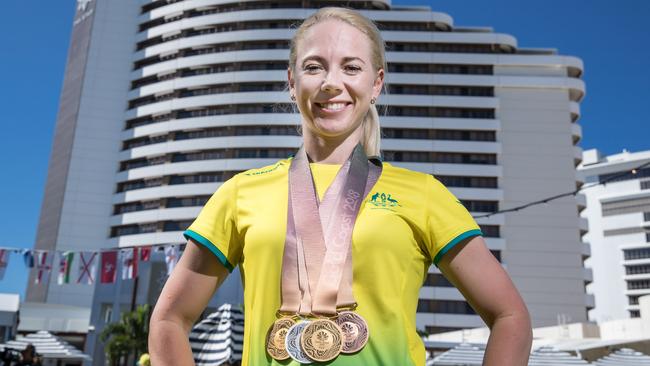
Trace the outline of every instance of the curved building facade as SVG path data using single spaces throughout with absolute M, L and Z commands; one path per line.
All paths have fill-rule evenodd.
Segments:
M 53 190 L 44 200 L 37 246 L 48 248 L 114 247 L 182 243 L 182 233 L 220 183 L 242 170 L 268 165 L 293 153 L 299 145 L 299 115 L 292 112 L 286 82 L 289 41 L 297 24 L 319 7 L 341 5 L 358 9 L 377 23 L 387 44 L 387 93 L 380 96 L 383 158 L 396 165 L 433 174 L 456 194 L 473 214 L 481 215 L 579 187 L 574 167 L 580 162 L 580 102 L 585 94 L 581 60 L 552 50 L 519 48 L 515 37 L 486 28 L 455 27 L 451 16 L 424 7 L 392 6 L 390 1 L 321 1 L 143 0 L 79 1 L 66 76 L 80 74 L 64 86 L 57 129 L 72 128 L 78 133 L 55 138 L 48 181 Z M 527 301 L 536 326 L 554 324 L 561 313 L 577 321 L 586 319 L 586 309 L 594 305 L 583 289 L 591 279 L 581 263 L 590 253 L 579 237 L 587 229 L 578 215 L 584 199 L 562 199 L 529 210 L 477 219 L 495 256 L 504 264 Z M 433 266 L 423 285 L 418 312 L 418 327 L 431 333 L 482 325 L 481 319 Z M 30 299 L 49 302 L 90 301 L 93 291 L 71 287 L 63 292 L 55 284 L 44 290 L 30 285 Z M 96 202 L 81 206 L 83 194 L 95 194 Z M 72 102 L 78 104 L 76 114 L 64 114 Z M 66 169 L 54 171 L 56 162 L 69 164 Z M 85 40 L 82 46 L 74 47 L 77 37 Z M 78 219 L 88 223 L 77 229 Z M 99 158 L 100 163 L 84 164 Z

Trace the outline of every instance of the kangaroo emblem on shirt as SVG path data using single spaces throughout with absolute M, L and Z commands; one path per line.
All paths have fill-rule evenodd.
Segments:
M 376 207 L 380 208 L 401 206 L 398 200 L 392 197 L 392 194 L 387 194 L 384 192 L 375 192 L 371 197 L 369 202 Z

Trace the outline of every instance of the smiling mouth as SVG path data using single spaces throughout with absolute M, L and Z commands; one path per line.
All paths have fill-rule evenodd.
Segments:
M 351 105 L 351 103 L 343 102 L 339 102 L 337 103 L 316 103 L 314 104 L 322 110 L 323 110 L 327 112 L 337 112 L 343 110 L 349 105 Z

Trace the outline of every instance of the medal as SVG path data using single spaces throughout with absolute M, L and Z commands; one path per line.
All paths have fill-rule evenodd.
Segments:
M 341 328 L 343 337 L 342 353 L 347 354 L 355 353 L 362 349 L 367 343 L 369 336 L 369 330 L 365 319 L 356 313 L 351 311 L 344 311 L 338 314 L 336 321 L 337 325 Z
M 355 353 L 362 349 L 368 340 L 369 333 L 367 324 L 362 317 L 348 309 L 339 313 L 339 309 L 356 304 L 352 290 L 352 230 L 365 198 L 380 177 L 382 170 L 381 162 L 368 161 L 362 146 L 358 144 L 325 193 L 322 203 L 318 200 L 309 164 L 309 158 L 302 147 L 289 165 L 289 182 L 287 220 L 287 231 L 282 263 L 281 306 L 277 313 L 317 317 L 313 320 L 297 323 L 290 317 L 281 318 L 275 321 L 267 335 L 266 343 L 267 353 L 274 359 L 280 361 L 291 359 L 303 364 L 332 361 L 342 353 Z
M 317 319 L 308 324 L 304 329 L 301 338 L 301 342 L 304 353 L 310 358 L 318 362 L 324 362 L 329 361 L 335 358 L 340 354 L 343 344 L 343 338 L 341 330 L 335 322 L 327 319 Z
M 302 364 L 310 364 L 313 362 L 305 353 L 302 348 L 301 343 L 301 336 L 305 327 L 312 322 L 309 321 L 303 321 L 292 326 L 288 331 L 285 342 L 286 349 L 290 357 L 294 360 Z
M 273 358 L 280 361 L 288 359 L 289 355 L 286 348 L 285 341 L 288 331 L 295 323 L 294 319 L 287 317 L 283 317 L 274 322 L 267 335 L 266 343 L 267 353 Z

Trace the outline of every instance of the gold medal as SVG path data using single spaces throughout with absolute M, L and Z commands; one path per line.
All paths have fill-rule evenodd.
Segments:
M 267 353 L 276 360 L 280 361 L 288 359 L 290 357 L 286 349 L 285 341 L 288 331 L 295 323 L 293 319 L 288 317 L 284 317 L 275 321 L 267 333 L 266 345 Z
M 325 362 L 334 359 L 340 354 L 343 344 L 343 338 L 341 328 L 334 322 L 327 319 L 318 319 L 313 321 L 304 328 L 301 338 L 301 343 L 303 350 L 308 357 L 317 362 Z
M 355 353 L 362 349 L 367 343 L 369 336 L 369 330 L 365 319 L 356 313 L 351 311 L 344 311 L 338 314 L 336 321 L 337 325 L 341 328 L 343 337 L 343 344 L 341 352 L 347 354 Z

